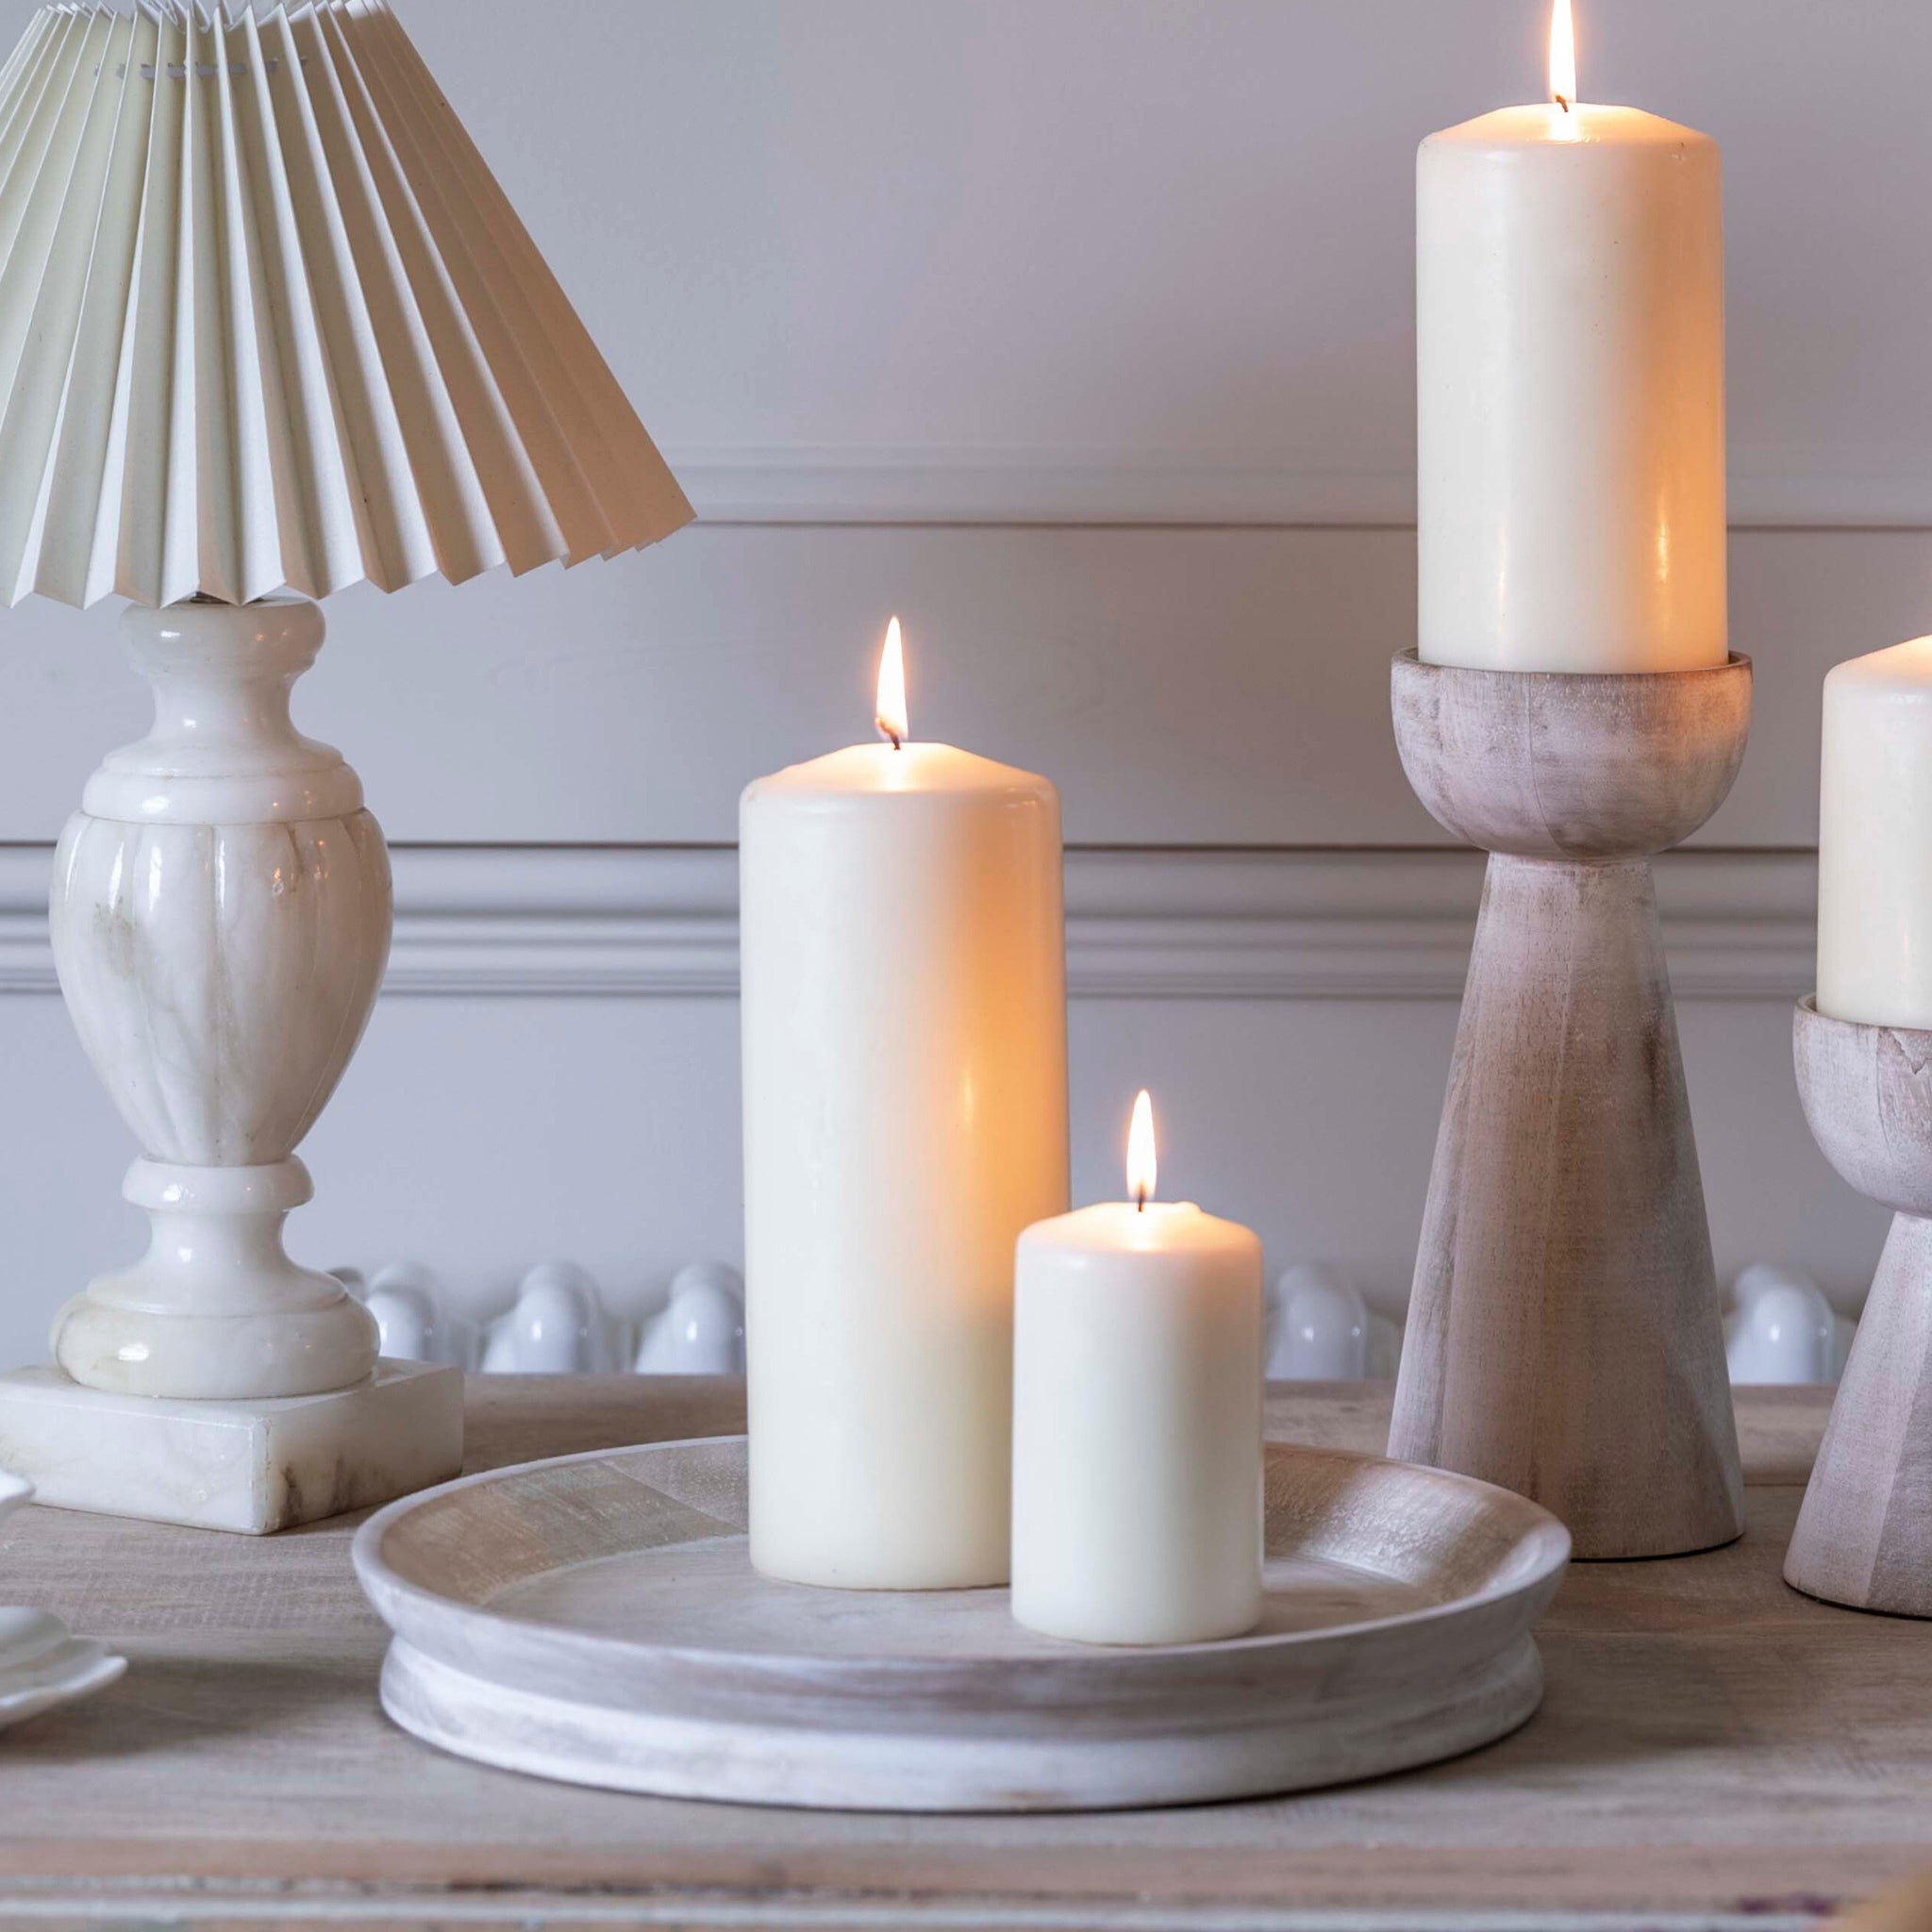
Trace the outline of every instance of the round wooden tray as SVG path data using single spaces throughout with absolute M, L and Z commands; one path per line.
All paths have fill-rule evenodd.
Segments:
M 395 1634 L 381 1677 L 384 1708 L 407 1731 L 456 1754 L 541 1776 L 662 1795 L 827 1807 L 932 1811 L 1080 1809 L 1171 1804 L 1310 1788 L 1419 1765 L 1485 1744 L 1524 1722 L 1541 1700 L 1542 1668 L 1528 1629 L 1556 1589 L 1570 1549 L 1565 1529 L 1536 1504 L 1469 1477 L 1341 1452 L 1271 1443 L 1267 1456 L 1267 1613 L 1257 1633 L 1215 1644 L 1141 1649 L 1092 1648 L 1035 1636 L 1010 1622 L 1006 1591 L 844 1592 L 775 1583 L 754 1574 L 745 1555 L 745 1440 L 732 1437 L 597 1452 L 472 1476 L 389 1506 L 358 1531 L 353 1556 L 363 1589 Z

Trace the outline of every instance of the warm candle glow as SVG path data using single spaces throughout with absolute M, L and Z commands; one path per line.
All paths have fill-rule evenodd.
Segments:
M 1577 96 L 1575 51 L 1571 0 L 1554 0 L 1551 21 L 1549 50 L 1549 90 L 1552 100 L 1565 110 L 1574 108 Z
M 894 614 L 889 625 L 879 669 L 875 708 L 875 726 L 898 750 L 909 736 L 900 620 Z
M 1128 1194 L 1142 1209 L 1156 1191 L 1158 1170 L 1155 1133 L 1150 1093 L 1142 1089 L 1134 1104 L 1128 1139 L 1126 1163 Z

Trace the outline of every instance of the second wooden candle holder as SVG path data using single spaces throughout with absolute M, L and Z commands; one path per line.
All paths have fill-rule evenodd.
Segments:
M 1649 860 L 1702 825 L 1726 795 L 1743 757 L 1753 675 L 1745 657 L 1707 670 L 1625 674 L 1500 672 L 1424 664 L 1410 651 L 1394 659 L 1391 690 L 1397 742 L 1408 779 L 1434 817 L 1491 855 L 1424 1215 L 1390 1444 L 1391 1456 L 1477 1475 L 1535 1498 L 1565 1521 L 1581 1558 L 1685 1554 L 1730 1541 L 1742 1531 L 1741 1481 L 1713 1262 Z
M 1853 1607 L 1932 1618 L 1932 1031 L 1847 1022 L 1821 1014 L 1808 997 L 1794 1013 L 1794 1059 L 1801 1100 L 1816 1142 L 1839 1174 L 1856 1190 L 1893 1209 L 1894 1217 L 1790 1544 L 1784 1570 L 1787 1582 L 1811 1595 Z

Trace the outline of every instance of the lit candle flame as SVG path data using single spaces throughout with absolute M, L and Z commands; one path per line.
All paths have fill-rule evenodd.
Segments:
M 1554 0 L 1551 21 L 1549 51 L 1549 90 L 1552 100 L 1567 113 L 1574 108 L 1577 98 L 1576 68 L 1574 27 L 1571 0 Z
M 895 750 L 900 749 L 909 736 L 900 620 L 894 615 L 888 625 L 878 675 L 874 723 L 880 733 L 891 741 Z
M 1158 1170 L 1154 1124 L 1150 1093 L 1142 1089 L 1134 1103 L 1128 1138 L 1126 1166 L 1128 1193 L 1142 1210 L 1156 1191 Z

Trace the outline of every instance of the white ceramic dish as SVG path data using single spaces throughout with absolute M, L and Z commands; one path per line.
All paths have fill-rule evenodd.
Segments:
M 125 1672 L 126 1661 L 98 1641 L 75 1638 L 60 1619 L 46 1612 L 20 1607 L 0 1607 L 0 1729 L 13 1725 L 54 1707 L 89 1694 L 117 1680 Z M 19 1476 L 0 1471 L 0 1519 L 32 1500 L 33 1485 Z
M 384 1707 L 402 1727 L 443 1749 L 515 1771 L 615 1789 L 745 1802 L 911 1811 L 1077 1809 L 1167 1804 L 1308 1788 L 1416 1766 L 1489 1742 L 1524 1722 L 1541 1700 L 1541 1666 L 1529 1628 L 1560 1580 L 1570 1539 L 1553 1516 L 1519 1496 L 1453 1474 L 1334 1451 L 1269 1445 L 1267 1614 L 1256 1634 L 1222 1643 L 1142 1650 L 1091 1648 L 1038 1637 L 1010 1622 L 1004 1590 L 919 1593 L 826 1591 L 758 1578 L 745 1558 L 745 1441 L 735 1437 L 599 1452 L 473 1476 L 389 1506 L 360 1529 L 353 1552 L 361 1584 L 395 1635 L 382 1675 Z

